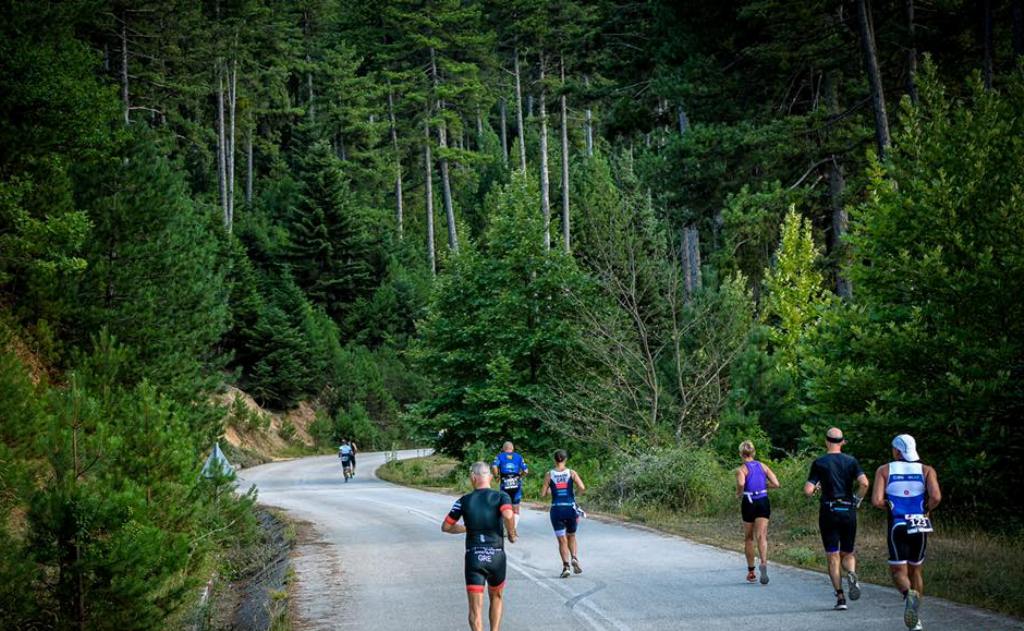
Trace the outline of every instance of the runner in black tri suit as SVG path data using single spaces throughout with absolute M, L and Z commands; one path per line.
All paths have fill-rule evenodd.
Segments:
M 827 453 L 815 460 L 811 467 L 804 489 L 805 494 L 809 497 L 820 491 L 819 527 L 828 562 L 828 570 L 837 600 L 834 609 L 843 611 L 848 608 L 842 584 L 842 570 L 846 569 L 850 600 L 858 600 L 861 592 L 856 572 L 855 544 L 857 529 L 857 517 L 856 512 L 868 490 L 869 481 L 857 460 L 841 451 L 846 441 L 840 428 L 830 428 L 826 435 Z M 859 485 L 856 493 L 853 489 L 855 481 Z
M 442 532 L 454 534 L 466 533 L 465 580 L 469 603 L 469 623 L 471 631 L 483 631 L 482 611 L 484 586 L 487 585 L 490 598 L 489 618 L 491 631 L 500 631 L 503 606 L 503 590 L 506 573 L 506 560 L 503 544 L 506 529 L 510 543 L 514 543 L 517 537 L 511 500 L 507 493 L 495 491 L 490 488 L 492 476 L 486 462 L 475 462 L 471 470 L 471 481 L 475 490 L 456 501 L 442 524 Z

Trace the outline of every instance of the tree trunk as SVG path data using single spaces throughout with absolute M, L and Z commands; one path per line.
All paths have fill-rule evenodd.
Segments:
M 442 117 L 438 125 L 439 154 L 439 162 L 441 174 L 443 199 L 445 210 L 448 234 L 448 243 L 450 251 L 457 252 L 459 247 L 455 219 L 449 172 L 449 165 L 446 153 L 448 146 L 446 124 Z M 439 83 L 436 61 L 435 50 L 431 47 L 430 52 L 431 68 L 435 97 L 438 91 Z M 438 99 L 436 103 L 439 112 L 444 110 L 444 102 Z
M 1015 61 L 1019 61 L 1024 55 L 1024 0 L 1012 0 L 1011 9 L 1011 20 L 1012 48 Z
M 508 165 L 508 150 L 507 127 L 507 112 L 506 101 L 503 97 L 499 102 L 500 116 L 500 127 L 502 154 L 502 164 L 506 169 Z
M 482 152 L 483 146 L 483 136 L 484 136 L 482 115 L 480 110 L 478 106 L 476 113 L 477 150 Z
M 520 165 L 521 171 L 525 174 L 527 169 L 526 148 L 525 146 L 526 140 L 523 111 L 523 99 L 521 85 L 521 77 L 518 52 L 517 48 L 514 53 L 514 64 L 516 97 L 517 105 L 516 109 L 517 119 L 517 132 L 519 136 L 519 143 Z
M 682 104 L 678 105 L 678 127 L 680 136 L 684 136 L 689 127 L 689 122 L 688 117 Z
M 985 88 L 991 90 L 993 86 L 994 44 L 993 39 L 993 10 L 991 0 L 982 0 L 982 31 L 984 58 L 983 61 L 983 76 Z
M 432 170 L 431 139 L 429 118 L 429 109 L 425 124 L 424 160 L 425 170 L 425 194 L 427 244 L 429 265 L 432 275 L 436 275 L 436 251 L 435 244 Z
M 236 119 L 237 91 L 237 61 L 232 60 L 229 88 L 229 133 L 226 158 L 228 218 L 228 233 L 233 229 L 234 205 L 235 175 Z
M 314 101 L 314 92 L 312 72 L 308 69 L 306 75 L 308 101 L 307 102 L 308 114 L 310 122 L 315 122 Z M 306 60 L 307 64 L 311 64 L 311 58 L 307 53 Z
M 550 185 L 548 169 L 548 149 L 546 109 L 545 62 L 543 52 L 540 57 L 540 78 L 541 92 L 539 101 L 540 123 L 540 137 L 539 141 L 540 163 L 540 182 L 541 208 L 544 224 L 544 244 L 546 251 L 551 248 L 551 234 L 550 227 L 551 219 L 550 196 Z
M 534 119 L 534 96 L 531 94 L 527 96 L 527 119 Z
M 884 159 L 887 150 L 890 144 L 890 135 L 883 89 L 878 62 L 873 30 L 869 19 L 867 0 L 857 0 L 856 4 L 861 47 L 874 110 L 876 139 L 880 159 Z
M 129 58 L 127 34 L 127 20 L 126 13 L 122 11 L 121 26 L 121 74 L 123 110 L 123 116 L 125 124 L 130 124 L 130 106 L 129 83 L 129 75 L 128 62 Z
M 906 55 L 907 61 L 907 90 L 912 102 L 916 104 L 918 100 L 918 96 L 916 84 L 917 62 L 915 11 L 914 0 L 906 0 L 905 4 L 907 23 L 907 51 Z
M 836 293 L 845 300 L 852 299 L 852 284 L 845 276 L 845 265 L 847 261 L 844 238 L 848 228 L 848 215 L 843 201 L 845 182 L 842 166 L 838 156 L 833 154 L 828 164 L 832 235 L 831 247 L 836 259 L 835 282 Z M 840 114 L 838 99 L 837 79 L 833 73 L 826 73 L 824 80 L 826 106 L 830 116 L 836 116 Z
M 586 155 L 588 158 L 593 157 L 594 148 L 593 135 L 593 123 L 592 110 L 588 104 L 587 108 L 585 110 L 585 133 Z M 589 91 L 589 77 L 585 78 L 585 83 Z M 589 95 L 587 97 L 589 101 Z
M 256 129 L 250 128 L 246 136 L 246 171 L 245 194 L 245 200 L 247 207 L 251 207 L 253 199 L 254 160 L 253 159 L 253 136 Z
M 401 155 L 398 143 L 393 101 L 393 92 L 389 89 L 388 96 L 388 112 L 390 128 L 390 135 L 394 152 L 395 168 L 396 220 L 398 236 L 401 240 L 404 235 L 404 216 L 402 182 Z
M 699 232 L 696 227 L 690 226 L 683 229 L 683 237 L 681 247 L 681 260 L 684 277 L 684 296 L 687 301 L 692 300 L 693 296 L 702 286 L 702 278 L 699 239 Z
M 230 230 L 230 222 L 228 212 L 226 166 L 226 147 L 224 101 L 224 88 L 223 65 L 218 61 L 217 68 L 218 79 L 217 100 L 217 124 L 218 144 L 217 148 L 218 166 L 218 179 L 220 198 L 223 216 L 224 229 Z
M 562 222 L 563 242 L 566 254 L 571 253 L 570 227 L 569 169 L 569 155 L 567 108 L 567 101 L 565 93 L 565 84 L 564 61 L 560 59 L 560 76 L 562 87 L 560 98 L 561 135 L 561 156 L 562 178 L 561 188 L 562 198 Z

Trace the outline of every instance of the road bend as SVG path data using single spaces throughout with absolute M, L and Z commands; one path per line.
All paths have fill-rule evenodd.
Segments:
M 831 587 L 825 574 L 773 565 L 770 585 L 747 584 L 743 555 L 624 524 L 585 520 L 580 527 L 580 557 L 585 573 L 566 579 L 557 578 L 562 567 L 546 512 L 523 507 L 517 544 L 506 544 L 508 568 L 504 630 L 698 630 L 819 631 L 823 630 L 892 631 L 903 629 L 901 600 L 893 588 L 863 584 L 863 596 L 845 612 L 834 612 Z M 345 484 L 336 456 L 314 457 L 266 464 L 243 471 L 239 477 L 243 489 L 256 484 L 261 503 L 286 509 L 292 515 L 313 524 L 319 540 L 302 546 L 296 564 L 298 583 L 295 604 L 303 628 L 373 631 L 448 631 L 466 628 L 466 600 L 463 577 L 464 537 L 441 534 L 440 525 L 455 498 L 386 483 L 372 474 L 386 460 L 383 452 L 358 455 L 358 476 Z M 938 599 L 926 598 L 921 612 L 926 629 L 992 631 L 1024 628 L 1020 621 Z M 402 451 L 399 458 L 415 457 L 417 451 Z

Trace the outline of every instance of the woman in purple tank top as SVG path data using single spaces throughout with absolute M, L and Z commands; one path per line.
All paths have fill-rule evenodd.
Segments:
M 758 580 L 755 570 L 754 559 L 754 545 L 756 541 L 760 559 L 760 583 L 766 585 L 769 581 L 767 567 L 767 532 L 771 511 L 768 489 L 779 488 L 778 479 L 768 466 L 754 459 L 755 447 L 750 440 L 742 442 L 739 449 L 743 464 L 736 470 L 737 488 L 737 496 L 741 501 L 741 513 L 744 526 L 745 542 L 745 552 L 748 570 L 747 581 L 754 582 Z

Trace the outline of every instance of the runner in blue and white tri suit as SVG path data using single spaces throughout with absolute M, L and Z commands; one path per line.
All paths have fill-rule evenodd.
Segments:
M 901 434 L 892 441 L 893 461 L 876 469 L 872 505 L 887 511 L 889 563 L 894 583 L 905 599 L 904 621 L 908 629 L 917 630 L 923 629 L 919 614 L 920 600 L 923 593 L 923 567 L 927 546 L 927 533 L 933 531 L 929 513 L 941 503 L 941 491 L 935 470 L 930 466 L 921 463 L 914 438 L 908 434 Z
M 580 511 L 576 503 L 575 493 L 585 491 L 585 487 L 578 473 L 566 467 L 567 453 L 563 450 L 557 450 L 554 455 L 554 468 L 546 473 L 542 490 L 542 496 L 551 495 L 550 519 L 556 536 L 563 565 L 561 577 L 566 578 L 570 576 L 570 562 L 573 572 L 578 574 L 582 572 L 578 557 L 577 539 L 576 535 Z
M 502 451 L 494 459 L 491 466 L 492 473 L 499 479 L 500 490 L 510 495 L 515 516 L 514 521 L 518 527 L 520 508 L 523 495 L 522 488 L 522 478 L 528 474 L 528 467 L 522 456 L 515 451 L 513 443 L 508 441 L 503 444 Z

